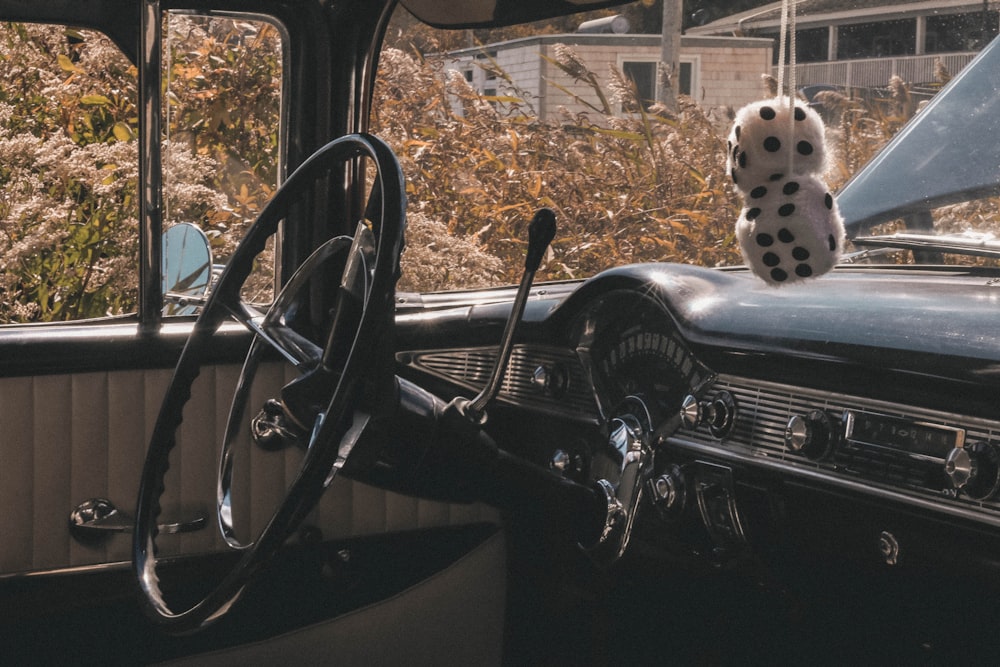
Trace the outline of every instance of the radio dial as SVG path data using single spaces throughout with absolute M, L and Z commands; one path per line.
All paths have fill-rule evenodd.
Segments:
M 994 447 L 984 442 L 977 442 L 964 447 L 956 447 L 951 450 L 945 462 L 945 471 L 953 487 L 974 500 L 985 500 L 994 495 L 1000 486 L 1000 452 Z
M 790 418 L 785 431 L 785 443 L 789 450 L 799 453 L 811 460 L 816 461 L 824 459 L 831 453 L 834 443 L 834 430 L 832 422 L 827 414 L 820 410 L 813 410 L 805 415 L 795 415 Z
M 693 429 L 706 424 L 711 434 L 718 439 L 724 439 L 732 433 L 737 415 L 738 409 L 735 397 L 728 391 L 722 390 L 717 393 L 711 401 L 699 401 L 696 397 L 689 395 L 684 399 L 680 411 L 681 422 L 686 428 Z

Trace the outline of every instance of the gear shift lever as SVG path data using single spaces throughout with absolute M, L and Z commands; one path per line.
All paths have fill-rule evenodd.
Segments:
M 465 414 L 478 423 L 485 421 L 485 408 L 498 394 L 512 351 L 516 328 L 522 317 L 534 276 L 556 231 L 555 212 L 548 208 L 540 208 L 534 215 L 529 227 L 528 251 L 525 261 L 525 268 L 501 342 L 496 362 L 489 381 L 479 394 L 464 406 Z

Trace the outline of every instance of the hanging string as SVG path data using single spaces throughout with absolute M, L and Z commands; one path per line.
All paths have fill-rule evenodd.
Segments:
M 789 67 L 788 76 L 788 93 L 790 104 L 793 104 L 796 94 L 796 53 L 797 49 L 796 44 L 796 4 L 794 0 L 784 0 L 784 3 L 788 5 L 788 15 L 787 30 Z
M 793 140 L 795 129 L 795 100 L 797 91 L 796 82 L 796 14 L 795 0 L 784 0 L 789 6 L 788 35 L 789 66 L 788 79 L 788 97 L 789 119 L 788 137 L 790 147 Z M 793 173 L 795 150 L 788 150 L 788 173 Z
M 789 0 L 783 0 L 781 8 L 780 20 L 779 41 L 778 67 L 777 76 L 777 95 L 780 96 L 784 93 L 784 81 L 786 50 L 786 40 L 788 24 Z

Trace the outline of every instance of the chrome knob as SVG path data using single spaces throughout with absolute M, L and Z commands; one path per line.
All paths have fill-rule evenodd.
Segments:
M 784 437 L 785 445 L 790 451 L 799 453 L 811 460 L 818 461 L 828 457 L 832 451 L 835 441 L 834 428 L 831 420 L 827 414 L 820 410 L 813 410 L 805 415 L 795 415 L 790 418 L 787 424 Z
M 702 422 L 703 409 L 708 405 L 699 401 L 694 395 L 687 395 L 683 400 L 680 410 L 680 415 L 683 426 L 689 429 L 696 429 Z
M 977 476 L 978 468 L 976 461 L 964 447 L 952 449 L 947 458 L 945 464 L 945 471 L 953 487 L 957 489 L 963 489 Z
M 715 437 L 721 439 L 727 437 L 733 430 L 737 413 L 737 406 L 735 398 L 730 392 L 724 390 L 717 393 L 711 401 L 698 401 L 696 397 L 689 395 L 683 400 L 680 410 L 680 415 L 682 423 L 686 428 L 693 429 L 703 424 L 707 425 L 711 434 Z
M 687 488 L 685 474 L 679 465 L 673 464 L 664 473 L 652 479 L 648 483 L 653 503 L 664 518 L 673 518 L 682 514 L 686 506 L 687 494 Z
M 546 394 L 554 398 L 560 398 L 566 393 L 569 383 L 569 375 L 567 369 L 561 364 L 543 365 L 537 367 L 532 374 L 531 383 L 538 391 Z
M 978 442 L 966 446 L 953 448 L 947 457 L 944 466 L 945 472 L 952 486 L 973 500 L 985 500 L 994 495 L 1000 487 L 1000 452 L 994 447 L 986 443 Z
M 554 470 L 559 473 L 565 473 L 570 466 L 572 462 L 571 456 L 565 450 L 557 449 L 553 455 L 549 463 L 550 469 Z

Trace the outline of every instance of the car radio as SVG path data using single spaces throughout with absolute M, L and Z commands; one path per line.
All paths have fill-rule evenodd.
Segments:
M 785 444 L 788 449 L 815 461 L 827 461 L 841 471 L 888 483 L 954 496 L 960 493 L 974 500 L 985 500 L 995 495 L 1000 487 L 1000 453 L 994 446 L 984 442 L 968 442 L 965 429 L 924 421 L 907 419 L 869 411 L 845 409 L 838 424 L 824 411 L 814 410 L 804 415 L 794 415 L 789 419 L 785 432 Z
M 841 422 L 842 436 L 830 459 L 845 471 L 894 483 L 940 492 L 954 488 L 946 472 L 947 460 L 953 449 L 965 447 L 965 433 L 963 429 L 904 419 L 876 413 L 845 410 Z

